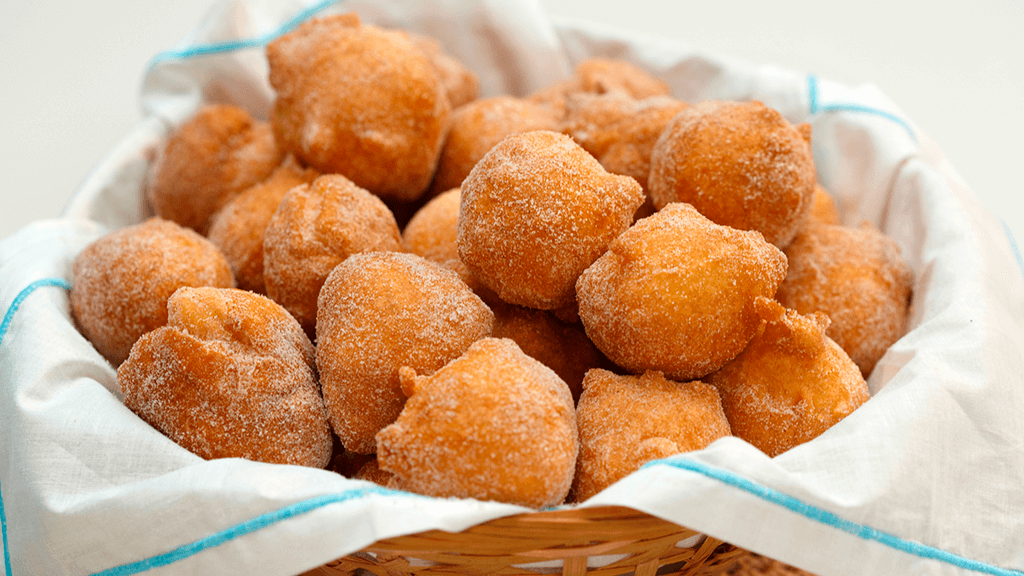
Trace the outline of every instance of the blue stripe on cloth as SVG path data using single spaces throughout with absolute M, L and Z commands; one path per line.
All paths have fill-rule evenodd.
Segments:
M 856 104 L 837 103 L 823 104 L 820 101 L 817 76 L 813 75 L 807 75 L 808 105 L 809 113 L 813 115 L 824 112 L 853 112 L 870 114 L 885 118 L 903 127 L 914 142 L 918 143 L 918 139 L 909 123 L 894 114 L 877 108 Z
M 423 497 L 411 493 L 392 490 L 381 487 L 370 487 L 350 490 L 336 494 L 323 495 L 298 502 L 275 511 L 266 513 L 244 522 L 168 552 L 140 561 L 126 564 L 98 572 L 91 576 L 127 576 L 164 566 L 186 559 L 201 552 L 285 520 L 307 513 L 332 504 L 341 503 L 373 495 Z
M 54 286 L 70 290 L 71 286 L 66 280 L 59 278 L 47 278 L 33 282 L 18 293 L 5 313 L 3 319 L 0 323 L 0 345 L 2 345 L 6 334 L 17 310 L 26 298 L 36 290 L 43 287 Z M 7 523 L 2 494 L 2 483 L 0 483 L 0 537 L 2 537 L 5 568 L 5 576 L 12 576 L 12 571 L 7 530 Z
M 970 559 L 923 544 L 905 539 L 844 519 L 833 513 L 806 503 L 776 490 L 750 480 L 731 472 L 713 467 L 681 457 L 673 457 L 647 463 L 644 467 L 653 466 L 668 466 L 697 473 L 751 494 L 763 500 L 776 504 L 810 519 L 851 534 L 860 538 L 877 542 L 894 549 L 922 558 L 940 561 L 960 568 L 996 576 L 1024 576 L 1024 572 L 1004 569 Z
M 1000 220 L 1011 247 L 1016 257 L 1019 268 L 1021 272 L 1024 276 L 1024 259 L 1022 256 L 1013 234 L 1011 230 L 1004 220 Z
M 324 0 L 301 11 L 274 30 L 260 37 L 207 44 L 199 44 L 180 49 L 170 50 L 159 53 L 151 59 L 148 68 L 165 61 L 181 60 L 208 55 L 235 51 L 247 48 L 259 47 L 290 31 L 306 20 L 341 0 Z

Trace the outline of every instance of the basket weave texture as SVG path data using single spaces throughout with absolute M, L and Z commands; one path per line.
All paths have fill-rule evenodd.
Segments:
M 350 575 L 361 569 L 383 576 L 395 575 L 490 574 L 531 576 L 555 573 L 570 575 L 608 576 L 633 573 L 638 576 L 719 574 L 733 566 L 744 551 L 730 545 L 642 512 L 623 507 L 597 507 L 536 512 L 495 519 L 456 533 L 435 530 L 380 541 L 360 551 L 307 572 L 302 576 L 331 576 Z

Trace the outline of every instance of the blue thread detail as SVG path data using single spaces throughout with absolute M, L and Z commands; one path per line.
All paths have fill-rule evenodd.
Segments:
M 673 467 L 697 473 L 744 491 L 764 500 L 781 506 L 818 522 L 841 530 L 863 539 L 875 541 L 894 549 L 923 558 L 935 560 L 965 569 L 997 576 L 1024 576 L 1022 572 L 999 568 L 916 542 L 911 541 L 853 522 L 846 520 L 831 512 L 805 503 L 788 495 L 740 476 L 734 473 L 682 458 L 670 458 L 646 463 L 644 467 L 660 465 Z
M 3 320 L 0 324 L 0 345 L 2 345 L 5 335 L 15 314 L 23 301 L 36 290 L 42 287 L 55 286 L 70 290 L 70 284 L 62 278 L 47 278 L 33 282 L 19 292 L 12 302 L 5 314 Z M 7 531 L 7 524 L 2 495 L 2 483 L 0 483 L 0 536 L 2 536 L 5 570 L 6 576 L 12 576 L 12 571 Z
M 808 87 L 809 113 L 813 115 L 819 113 L 818 92 L 818 80 L 817 76 L 812 74 L 807 77 Z
M 1024 276 L 1024 259 L 1022 256 L 1013 234 L 1011 230 L 1004 220 L 1000 219 L 1002 225 L 1018 264 L 1020 271 Z
M 35 281 L 25 288 L 15 297 L 6 313 L 0 326 L 0 345 L 2 345 L 4 337 L 14 316 L 15 313 L 23 301 L 33 292 L 39 288 L 49 286 L 55 286 L 70 290 L 71 286 L 66 280 L 58 278 L 48 278 Z
M 336 494 L 325 495 L 311 498 L 262 515 L 173 550 L 144 560 L 115 567 L 94 574 L 91 576 L 128 576 L 174 563 L 237 538 L 267 527 L 279 522 L 310 512 L 328 505 L 340 503 L 373 495 L 390 496 L 404 496 L 425 498 L 415 494 L 378 487 L 354 489 Z
M 9 550 L 7 534 L 7 526 L 2 497 L 2 483 L 0 483 L 0 532 L 2 532 L 3 547 L 5 567 L 5 572 L 6 576 L 12 576 L 11 560 Z
M 871 114 L 887 119 L 903 127 L 915 144 L 919 142 L 915 133 L 909 123 L 892 113 L 876 108 L 855 104 L 836 103 L 832 104 L 821 104 L 819 93 L 819 82 L 817 76 L 810 74 L 807 78 L 808 100 L 809 113 L 813 115 L 823 112 L 853 112 Z
M 163 61 L 181 60 L 196 57 L 235 51 L 242 49 L 263 46 L 278 37 L 289 32 L 301 23 L 340 0 L 324 0 L 314 5 L 309 7 L 298 13 L 272 32 L 256 38 L 242 39 L 224 42 L 194 45 L 183 49 L 163 51 L 159 53 L 151 59 L 148 69 Z

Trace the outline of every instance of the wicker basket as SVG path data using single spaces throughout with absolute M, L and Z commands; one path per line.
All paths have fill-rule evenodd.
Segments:
M 634 573 L 638 576 L 716 574 L 733 565 L 745 552 L 738 548 L 642 512 L 623 507 L 596 507 L 536 512 L 495 519 L 456 533 L 435 530 L 380 541 L 360 551 L 307 572 L 302 576 L 329 576 L 350 575 L 360 568 L 382 576 L 396 575 L 490 574 L 534 576 L 548 574 L 607 576 Z

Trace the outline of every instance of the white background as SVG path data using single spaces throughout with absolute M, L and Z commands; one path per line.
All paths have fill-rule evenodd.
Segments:
M 988 2 L 862 2 L 828 3 L 807 1 L 747 2 L 540 0 L 551 15 L 576 17 L 673 38 L 714 54 L 729 55 L 756 64 L 774 64 L 851 85 L 873 83 L 886 93 L 921 130 L 939 144 L 983 203 L 1007 223 L 1019 243 L 1024 243 L 1024 70 L 1024 0 L 995 0 Z M 0 239 L 34 220 L 58 216 L 79 182 L 141 119 L 136 92 L 149 59 L 175 42 L 198 23 L 212 4 L 212 0 L 57 2 L 0 1 Z

